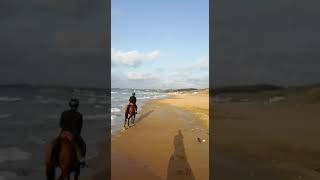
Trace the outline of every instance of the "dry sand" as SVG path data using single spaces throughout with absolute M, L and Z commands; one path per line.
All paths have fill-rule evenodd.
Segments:
M 216 103 L 212 113 L 214 117 L 214 121 L 212 125 L 214 135 L 210 138 L 214 140 L 213 151 L 213 165 L 215 179 L 234 179 L 234 177 L 239 177 L 236 179 L 275 179 L 284 180 L 288 179 L 319 180 L 320 176 L 319 170 L 320 166 L 320 122 L 319 115 L 320 103 L 295 103 L 291 102 L 269 103 L 228 103 Z
M 136 179 L 145 180 L 143 179 L 154 180 L 178 180 L 182 179 L 187 180 L 205 180 L 209 179 L 209 148 L 208 121 L 208 95 L 201 94 L 197 95 L 183 94 L 160 100 L 153 100 L 146 103 L 143 107 L 140 117 L 135 126 L 120 132 L 112 137 L 112 180 Z M 198 143 L 198 138 L 206 140 L 202 143 Z

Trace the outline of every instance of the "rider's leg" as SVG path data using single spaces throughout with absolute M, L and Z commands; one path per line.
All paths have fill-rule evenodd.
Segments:
M 78 144 L 80 148 L 81 152 L 81 156 L 84 158 L 86 154 L 86 144 L 82 138 L 81 135 L 78 139 Z

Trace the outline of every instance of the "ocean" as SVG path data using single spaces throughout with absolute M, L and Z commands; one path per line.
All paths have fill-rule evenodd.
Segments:
M 136 93 L 138 109 L 139 109 L 137 117 L 138 119 L 143 103 L 147 100 L 161 98 L 168 94 L 160 90 L 141 90 L 119 89 L 112 89 L 111 96 L 111 114 L 107 113 L 106 109 L 110 99 L 107 96 L 107 92 L 103 90 L 87 89 L 75 89 L 73 93 L 70 89 L 64 88 L 60 88 L 18 87 L 0 87 L 0 180 L 45 180 L 44 153 L 46 143 L 50 141 L 57 136 L 60 131 L 59 124 L 60 116 L 63 111 L 69 109 L 68 102 L 71 97 L 77 97 L 80 101 L 79 111 L 83 114 L 84 122 L 82 131 L 82 135 L 87 144 L 87 159 L 96 156 L 98 152 L 98 143 L 106 138 L 106 131 L 111 117 L 111 129 L 113 133 L 121 129 L 124 122 L 124 109 L 133 91 Z M 86 176 L 96 173 L 90 168 L 82 169 L 81 176 Z
M 69 99 L 73 96 L 80 99 L 79 111 L 83 114 L 84 122 L 82 132 L 83 137 L 87 144 L 88 149 L 87 158 L 94 157 L 97 153 L 97 143 L 105 139 L 106 135 L 107 120 L 110 115 L 106 113 L 106 108 L 108 103 L 108 99 L 105 91 L 93 90 L 77 90 L 73 93 L 69 90 L 61 88 L 45 88 L 23 87 L 11 87 L 5 88 L 1 87 L 0 92 L 0 180 L 45 180 L 44 156 L 45 144 L 57 136 L 60 131 L 59 124 L 60 116 L 63 111 L 69 109 L 68 104 Z M 81 171 L 83 177 L 95 173 L 90 167 Z

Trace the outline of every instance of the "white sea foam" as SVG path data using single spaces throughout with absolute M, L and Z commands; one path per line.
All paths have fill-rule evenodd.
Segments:
M 38 137 L 33 136 L 29 136 L 31 137 L 28 137 L 25 141 L 29 143 L 40 144 L 45 144 L 45 140 L 42 139 Z
M 9 125 L 18 126 L 22 126 L 26 125 L 26 122 L 22 121 L 10 121 L 6 123 Z
M 12 114 L 0 114 L 0 119 L 4 119 L 8 118 L 12 116 Z
M 111 120 L 113 120 L 118 116 L 115 115 L 111 115 Z
M 95 98 L 89 98 L 88 101 L 88 103 L 95 103 L 97 99 Z
M 273 96 L 275 97 L 271 97 L 269 100 L 269 103 L 273 103 L 284 100 L 286 98 L 282 96 Z
M 94 108 L 102 108 L 102 106 L 100 105 L 94 105 Z
M 111 108 L 111 113 L 118 113 L 122 111 L 118 108 Z
M 23 100 L 23 99 L 18 97 L 14 97 L 2 96 L 4 97 L 0 97 L 0 102 L 15 102 Z
M 16 179 L 18 176 L 16 173 L 7 171 L 0 171 L 0 180 L 5 180 Z
M 6 148 L 0 149 L 0 163 L 4 162 L 13 161 L 27 160 L 28 159 L 31 157 L 31 154 L 20 149 L 16 147 L 10 147 Z
M 55 114 L 51 115 L 48 115 L 44 118 L 53 119 L 59 119 L 61 117 L 59 115 Z
M 151 99 L 151 97 L 147 96 L 145 96 L 143 97 L 136 98 L 139 100 L 140 98 L 142 100 L 147 99 Z
M 91 120 L 104 119 L 108 117 L 108 114 L 98 114 L 94 115 L 85 115 L 83 118 L 86 120 Z
M 47 104 L 51 101 L 47 100 L 38 100 L 37 102 L 41 103 L 42 104 Z

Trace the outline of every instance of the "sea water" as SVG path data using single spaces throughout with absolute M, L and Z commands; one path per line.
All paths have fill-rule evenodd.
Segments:
M 87 155 L 88 159 L 97 155 L 98 149 L 97 142 L 104 140 L 106 137 L 107 121 L 110 120 L 110 114 L 107 114 L 106 108 L 108 103 L 108 98 L 105 91 L 87 90 L 79 90 L 72 93 L 70 90 L 58 88 L 33 88 L 29 87 L 23 88 L 14 88 L 0 88 L 0 176 L 0 180 L 9 180 L 13 179 L 22 180 L 41 180 L 45 179 L 44 155 L 45 149 L 45 145 L 58 135 L 60 131 L 59 124 L 60 116 L 63 111 L 69 109 L 68 102 L 71 97 L 79 98 L 80 102 L 79 110 L 83 115 L 84 119 L 82 133 L 83 137 L 87 144 Z M 94 173 L 90 167 L 81 171 L 84 176 Z

